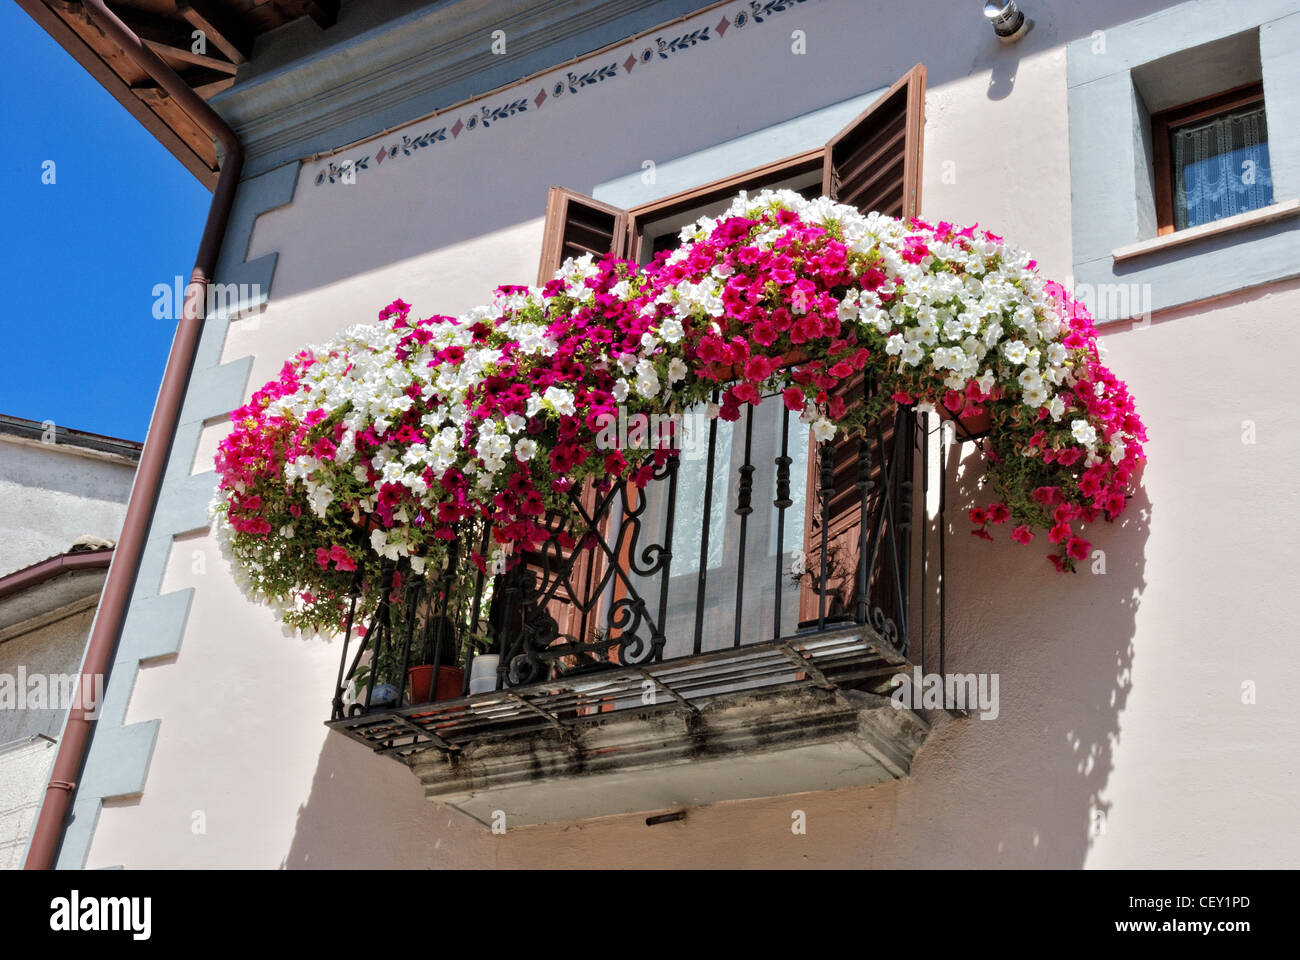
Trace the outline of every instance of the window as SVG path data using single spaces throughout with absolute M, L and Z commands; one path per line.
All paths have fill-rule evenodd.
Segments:
M 1262 83 L 1254 83 L 1152 115 L 1153 144 L 1159 233 L 1163 235 L 1261 208 L 1274 202 Z
M 820 570 L 821 511 L 810 507 L 820 488 L 821 470 L 808 432 L 792 417 L 785 424 L 780 402 L 765 402 L 736 424 L 713 421 L 710 458 L 695 462 L 683 458 L 678 474 L 677 512 L 672 534 L 672 578 L 709 583 L 703 613 L 690 608 L 668 610 L 668 657 L 691 654 L 691 639 L 704 650 L 731 645 L 733 635 L 769 624 L 779 604 L 783 635 L 793 634 L 801 623 L 818 617 L 819 598 L 806 586 L 771 582 L 771 564 L 760 559 L 804 551 L 808 570 Z M 538 282 L 549 279 L 567 256 L 616 254 L 643 264 L 677 244 L 680 228 L 702 216 L 717 216 L 742 189 L 789 188 L 809 197 L 825 194 L 860 209 L 901 217 L 919 214 L 925 69 L 918 64 L 824 146 L 629 210 L 618 209 L 560 186 L 550 190 Z M 828 547 L 833 569 L 854 570 L 862 540 L 857 437 L 834 444 L 834 491 L 831 498 Z M 736 473 L 731 467 L 751 462 L 754 505 L 743 552 L 753 557 L 746 566 L 735 531 Z M 777 457 L 789 457 L 791 506 L 782 513 L 775 508 Z M 840 576 L 832 583 L 835 609 L 851 610 L 858 586 L 853 577 Z M 646 492 L 651 501 L 642 520 L 653 528 L 662 522 L 653 490 Z M 865 387 L 860 377 L 841 388 L 852 403 L 862 396 Z M 745 610 L 733 609 L 734 587 L 743 578 Z M 709 475 L 727 481 L 729 489 L 713 490 L 706 481 Z M 637 582 L 648 598 L 658 594 L 655 582 Z M 884 439 L 892 437 L 892 421 L 879 424 Z M 597 561 L 594 578 L 601 583 L 603 564 Z M 687 596 L 691 591 L 669 589 L 669 596 Z M 879 487 L 879 463 L 872 476 Z

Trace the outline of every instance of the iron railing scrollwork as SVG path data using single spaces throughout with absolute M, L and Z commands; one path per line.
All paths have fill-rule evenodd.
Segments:
M 913 479 L 923 440 L 912 407 L 893 407 L 858 436 L 810 445 L 806 428 L 777 400 L 744 410 L 738 423 L 707 422 L 705 449 L 664 460 L 646 485 L 593 485 L 567 493 L 571 510 L 544 517 L 549 534 L 539 548 L 522 554 L 504 574 L 464 573 L 468 555 L 487 546 L 482 527 L 456 532 L 454 563 L 408 586 L 399 605 L 388 600 L 395 570 L 385 566 L 384 598 L 356 648 L 350 650 L 354 594 L 333 703 L 333 719 L 409 704 L 405 678 L 414 665 L 463 669 L 459 693 L 468 692 L 472 661 L 487 652 L 499 656 L 495 687 L 508 688 L 610 669 L 665 662 L 729 647 L 778 642 L 855 623 L 868 626 L 903 656 L 909 647 L 909 584 L 913 550 Z

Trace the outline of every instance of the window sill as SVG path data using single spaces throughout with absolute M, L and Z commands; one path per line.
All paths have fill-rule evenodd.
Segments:
M 1213 222 L 1167 234 L 1121 247 L 1111 252 L 1114 263 L 1120 263 L 1150 254 L 1167 250 L 1200 240 L 1295 216 L 1300 215 L 1300 199 L 1291 199 Z

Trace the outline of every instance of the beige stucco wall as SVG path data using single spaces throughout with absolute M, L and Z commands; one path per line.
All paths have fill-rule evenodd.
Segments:
M 87 866 L 1297 866 L 1300 852 L 1287 803 L 1300 786 L 1293 748 L 1298 726 L 1284 696 L 1299 667 L 1286 617 L 1298 523 L 1290 510 L 1300 445 L 1285 419 L 1293 408 L 1285 343 L 1300 297 L 1289 283 L 1156 317 L 1150 324 L 1106 331 L 1109 361 L 1131 385 L 1152 435 L 1143 487 L 1121 525 L 1096 531 L 1107 573 L 1058 577 L 1036 549 L 967 537 L 961 507 L 973 499 L 972 472 L 953 466 L 947 600 L 949 668 L 1000 673 L 1000 716 L 992 721 L 939 718 L 908 779 L 881 786 L 693 809 L 684 822 L 647 828 L 638 816 L 486 834 L 425 801 L 414 776 L 323 727 L 338 660 L 335 644 L 282 635 L 269 613 L 243 601 L 205 533 L 176 542 L 162 589 L 196 588 L 179 656 L 140 671 L 126 721 L 162 718 L 144 795 L 103 809 Z M 1035 252 L 1046 274 L 1064 279 L 1070 264 L 1070 191 L 1064 50 L 989 61 L 980 24 L 931 22 L 930 33 L 885 43 L 862 25 L 854 4 L 828 1 L 800 11 L 799 26 L 837 62 L 856 49 L 857 74 L 828 92 L 808 83 L 769 84 L 755 69 L 756 58 L 787 56 L 789 28 L 727 38 L 707 68 L 696 60 L 520 118 L 507 135 L 474 139 L 346 186 L 313 187 L 319 162 L 304 165 L 294 203 L 260 218 L 248 257 L 279 252 L 270 305 L 258 319 L 233 326 L 224 357 L 255 356 L 250 392 L 304 342 L 323 339 L 401 295 L 420 311 L 452 313 L 484 300 L 496 284 L 535 278 L 546 187 L 554 181 L 583 191 L 638 169 L 644 157 L 669 158 L 886 84 L 919 58 L 929 65 L 923 213 L 981 223 Z M 685 101 L 702 88 L 711 92 L 692 124 L 662 124 L 650 105 Z M 1098 4 L 1099 22 L 1136 16 L 1150 4 Z M 808 835 L 791 835 L 794 809 L 807 813 Z M 1242 444 L 1242 422 L 1255 424 L 1257 443 Z M 1257 684 L 1256 703 L 1242 703 L 1247 681 Z

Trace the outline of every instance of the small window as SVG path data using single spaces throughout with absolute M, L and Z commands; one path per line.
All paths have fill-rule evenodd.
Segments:
M 1164 234 L 1205 224 L 1270 205 L 1273 198 L 1266 117 L 1262 84 L 1255 83 L 1155 114 L 1152 118 L 1159 233 Z

